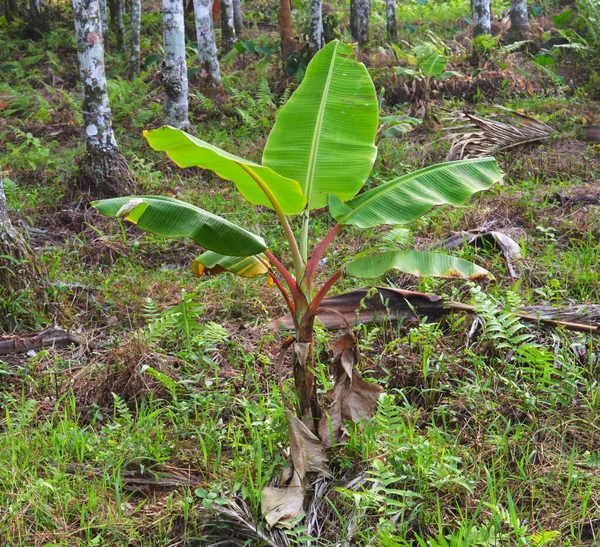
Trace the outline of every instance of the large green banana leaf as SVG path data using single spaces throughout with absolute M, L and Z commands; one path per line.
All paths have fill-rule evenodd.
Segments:
M 259 186 L 248 171 L 259 177 L 273 194 L 281 206 L 285 214 L 289 215 L 298 213 L 304 209 L 306 201 L 298 182 L 285 177 L 267 167 L 262 166 L 229 153 L 182 131 L 169 126 L 165 126 L 156 130 L 144 131 L 144 135 L 153 149 L 160 151 L 165 151 L 174 162 L 180 167 L 200 167 L 214 171 L 219 177 L 233 181 L 240 192 L 250 203 L 272 207 L 271 203 L 265 193 Z
M 472 194 L 486 189 L 502 178 L 503 174 L 493 158 L 482 158 L 437 164 L 411 173 L 367 191 L 343 204 L 340 199 L 333 195 L 329 197 L 330 212 L 339 224 L 350 224 L 363 228 L 367 228 L 387 224 L 399 225 L 409 223 L 419 218 L 435 206 L 444 204 L 457 205 L 463 204 Z
M 421 251 L 401 251 L 390 251 L 369 255 L 346 264 L 343 268 L 347 274 L 356 277 L 372 279 L 380 277 L 386 272 L 393 269 L 406 273 L 422 277 L 466 278 L 475 279 L 483 277 L 494 279 L 493 275 L 486 270 L 466 260 L 451 256 Z
M 308 210 L 327 206 L 327 194 L 333 194 L 344 200 L 352 198 L 360 189 L 369 175 L 377 152 L 374 142 L 378 123 L 378 109 L 375 89 L 366 68 L 356 60 L 351 46 L 334 40 L 316 54 L 308 67 L 303 82 L 281 110 L 270 134 L 263 155 L 263 164 L 283 175 L 299 182 L 308 201 Z
M 192 264 L 192 271 L 197 278 L 207 274 L 218 274 L 226 271 L 242 277 L 252 278 L 269 272 L 269 262 L 266 256 L 262 253 L 258 255 L 241 257 L 227 256 L 210 251 L 206 251 L 194 260 Z
M 248 256 L 257 254 L 268 248 L 263 239 L 222 218 L 197 207 L 176 199 L 159 196 L 129 196 L 97 201 L 92 204 L 104 215 L 124 218 L 140 228 L 157 235 L 171 237 L 190 237 L 199 245 L 218 253 L 234 256 Z

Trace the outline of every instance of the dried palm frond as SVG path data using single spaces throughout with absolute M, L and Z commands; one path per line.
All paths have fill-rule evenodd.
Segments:
M 443 140 L 452 140 L 452 146 L 447 156 L 446 161 L 493 156 L 499 151 L 531 143 L 539 142 L 550 138 L 555 132 L 552 128 L 542 122 L 516 111 L 497 105 L 492 106 L 500 111 L 496 119 L 479 117 L 472 113 L 461 111 L 455 113 L 450 117 L 443 120 L 451 124 L 443 130 L 450 132 Z
M 232 499 L 227 497 L 227 505 L 213 505 L 211 511 L 216 518 L 203 525 L 203 532 L 214 540 L 208 547 L 229 547 L 246 545 L 248 540 L 255 542 L 266 547 L 288 547 L 290 543 L 286 535 L 282 530 L 276 529 L 266 530 L 263 526 L 257 525 L 251 510 L 241 498 Z

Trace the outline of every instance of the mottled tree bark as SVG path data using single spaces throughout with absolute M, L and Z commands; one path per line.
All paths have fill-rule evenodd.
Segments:
M 141 19 L 141 0 L 132 0 L 131 17 L 132 28 L 131 39 L 130 79 L 132 80 L 140 74 L 140 41 Z
M 86 154 L 80 168 L 80 185 L 83 190 L 88 190 L 95 196 L 114 196 L 131 192 L 131 179 L 127 164 L 121 155 L 113 132 L 105 72 L 103 46 L 100 23 L 98 0 L 72 0 L 75 17 L 75 26 L 83 94 L 83 113 L 86 141 Z
M 350 0 L 350 23 L 352 38 L 361 45 L 366 44 L 369 40 L 369 25 L 371 5 L 371 0 Z
M 101 28 L 101 31 L 103 39 L 103 44 L 105 52 L 108 50 L 108 11 L 107 0 L 99 0 L 99 12 Z
M 478 36 L 482 35 L 491 34 L 491 23 L 490 4 L 490 0 L 472 0 L 472 10 L 474 30 L 474 36 Z
M 188 118 L 188 83 L 185 44 L 184 9 L 183 0 L 163 0 L 163 31 L 165 56 L 161 66 L 161 80 L 166 93 L 165 110 L 165 123 L 181 129 L 187 130 L 191 128 Z
M 241 6 L 241 0 L 233 0 L 233 17 L 234 27 L 236 35 L 236 38 L 240 38 L 242 34 L 243 30 L 243 20 Z
M 200 86 L 203 93 L 212 99 L 223 96 L 223 91 L 220 73 L 220 66 L 217 55 L 217 49 L 214 37 L 212 18 L 213 4 L 212 0 L 194 0 L 194 6 L 198 46 Z
M 511 30 L 514 36 L 519 39 L 525 35 L 529 28 L 528 10 L 526 0 L 511 0 L 510 19 L 511 17 Z
M 310 7 L 310 24 L 309 47 L 311 56 L 314 56 L 324 45 L 323 21 L 322 14 L 322 4 L 321 0 L 311 0 Z
M 386 27 L 388 39 L 392 41 L 396 41 L 397 37 L 397 31 L 396 8 L 396 0 L 386 0 Z
M 297 45 L 294 39 L 295 34 L 291 10 L 291 0 L 280 0 L 278 14 L 278 18 L 282 56 L 284 60 L 288 59 L 297 51 Z
M 234 25 L 233 4 L 233 0 L 220 0 L 221 8 L 222 49 L 226 52 L 230 51 L 233 47 L 236 41 L 236 34 Z

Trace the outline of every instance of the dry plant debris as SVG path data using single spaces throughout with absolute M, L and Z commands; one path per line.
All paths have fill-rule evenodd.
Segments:
M 472 158 L 480 158 L 494 155 L 499 151 L 528 144 L 537 143 L 548 139 L 556 133 L 551 127 L 531 117 L 511 109 L 498 105 L 492 107 L 500 111 L 496 119 L 481 117 L 467 111 L 458 111 L 441 121 L 449 124 L 443 130 L 449 133 L 443 138 L 452 142 L 451 148 L 446 157 L 446 161 L 451 161 Z

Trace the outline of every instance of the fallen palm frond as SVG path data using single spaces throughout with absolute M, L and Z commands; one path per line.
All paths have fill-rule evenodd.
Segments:
M 290 545 L 288 538 L 282 530 L 276 529 L 266 530 L 256 524 L 252 511 L 241 498 L 227 499 L 227 505 L 220 505 L 214 504 L 210 511 L 218 518 L 212 519 L 203 526 L 203 532 L 215 540 L 207 546 L 211 547 L 224 546 L 230 547 L 239 545 L 241 547 L 248 544 L 248 541 L 268 547 L 286 547 Z
M 467 111 L 460 111 L 442 120 L 451 124 L 442 130 L 449 132 L 443 139 L 452 141 L 452 146 L 447 156 L 446 161 L 493 156 L 499 151 L 545 140 L 551 137 L 555 132 L 551 127 L 520 112 L 497 105 L 492 107 L 500 111 L 496 119 L 481 117 Z
M 323 304 L 325 312 L 319 315 L 319 319 L 326 329 L 333 330 L 347 328 L 347 324 L 363 324 L 374 323 L 379 324 L 389 321 L 419 321 L 425 317 L 430 321 L 439 319 L 443 316 L 453 312 L 477 313 L 475 306 L 453 301 L 446 301 L 441 296 L 387 287 L 377 287 L 373 289 L 363 288 L 324 299 Z M 569 330 L 600 334 L 600 304 L 579 304 L 564 307 L 530 306 L 514 312 L 514 315 L 545 327 L 556 327 L 561 326 Z M 273 331 L 281 328 L 288 329 L 293 327 L 292 317 L 288 314 L 272 322 L 269 326 Z

